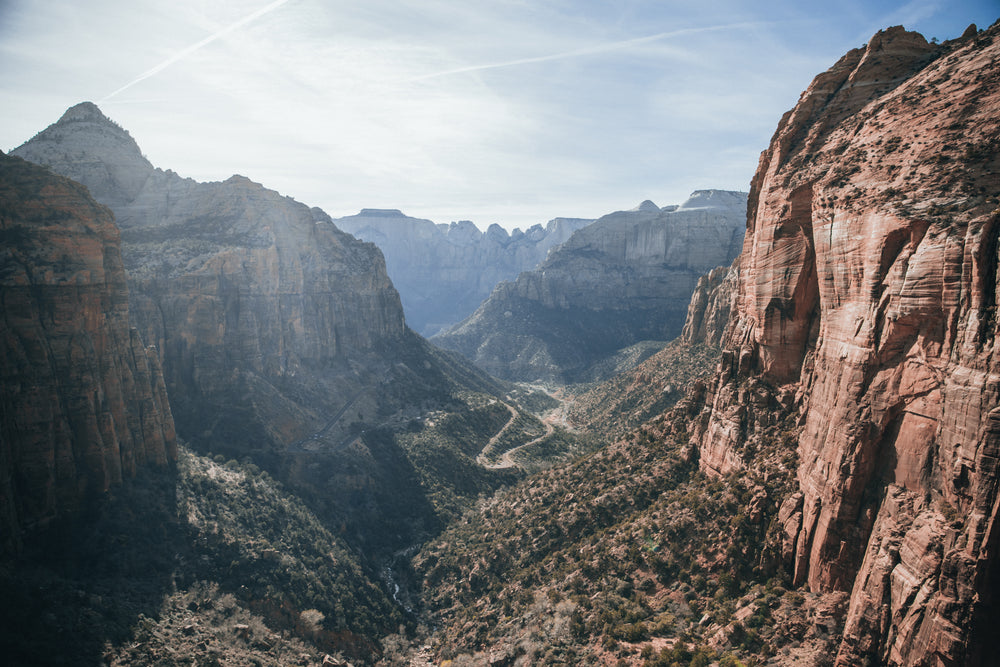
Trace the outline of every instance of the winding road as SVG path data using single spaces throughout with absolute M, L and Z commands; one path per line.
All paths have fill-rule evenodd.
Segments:
M 513 425 L 520 413 L 513 406 L 503 403 L 510 412 L 511 416 L 507 423 L 490 439 L 477 456 L 476 460 L 478 464 L 488 469 L 505 469 L 519 466 L 513 459 L 513 455 L 517 452 L 540 442 L 552 435 L 555 430 L 554 421 L 561 421 L 565 426 L 566 420 L 566 405 L 558 398 L 561 406 L 549 412 L 542 420 L 545 430 L 543 434 L 529 441 L 503 452 L 497 462 L 491 463 L 486 457 L 484 452 L 489 451 L 493 446 Z

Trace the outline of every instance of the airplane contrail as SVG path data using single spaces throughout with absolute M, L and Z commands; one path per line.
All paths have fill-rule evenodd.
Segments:
M 623 49 L 641 44 L 684 35 L 741 28 L 761 25 L 765 22 L 745 22 L 697 28 L 689 28 L 674 30 L 622 41 L 599 44 L 570 51 L 500 62 L 469 66 L 410 77 L 406 81 L 410 82 L 423 80 L 456 74 L 515 66 L 590 55 Z
M 135 85 L 155 75 L 168 67 L 192 54 L 207 45 L 287 3 L 290 0 L 275 0 L 269 4 L 257 10 L 236 22 L 191 45 L 180 51 L 161 63 L 143 73 L 123 86 L 104 97 L 98 103 L 102 103 Z

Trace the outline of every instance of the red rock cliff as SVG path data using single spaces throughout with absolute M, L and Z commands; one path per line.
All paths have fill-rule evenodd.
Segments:
M 0 154 L 0 299 L 2 303 L 0 322 L 0 530 L 3 552 L 17 547 L 20 533 L 78 508 L 88 497 L 100 494 L 144 465 L 164 466 L 176 456 L 174 427 L 155 350 L 147 349 L 129 324 L 128 291 L 119 246 L 119 233 L 109 210 L 93 201 L 83 186 L 19 159 Z
M 1000 354 L 997 344 L 996 295 L 1000 222 L 1000 29 L 996 27 L 938 46 L 898 27 L 876 34 L 864 48 L 852 51 L 814 81 L 780 123 L 752 181 L 737 303 L 728 327 L 724 370 L 710 393 L 711 412 L 699 432 L 702 468 L 720 474 L 745 465 L 738 452 L 761 418 L 752 408 L 762 390 L 773 403 L 797 404 L 805 423 L 798 445 L 800 491 L 783 508 L 795 582 L 817 590 L 852 591 L 838 664 L 978 664 L 978 626 L 994 622 L 998 504 L 996 463 L 1000 450 Z

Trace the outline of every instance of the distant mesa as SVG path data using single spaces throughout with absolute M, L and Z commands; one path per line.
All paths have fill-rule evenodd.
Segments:
M 398 209 L 389 209 L 363 208 L 358 215 L 359 217 L 382 218 L 397 218 L 406 219 L 407 217 L 403 212 Z

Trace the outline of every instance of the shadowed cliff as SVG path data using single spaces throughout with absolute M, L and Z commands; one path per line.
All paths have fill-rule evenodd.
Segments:
M 95 202 L 81 185 L 13 156 L 0 155 L 0 234 L 3 240 L 0 264 L 0 300 L 3 306 L 0 321 L 0 520 L 3 524 L 1 551 L 16 550 L 22 529 L 36 529 L 76 512 L 146 466 L 165 468 L 176 456 L 174 425 L 155 351 L 145 347 L 139 334 L 129 326 L 128 290 L 120 250 L 119 235 L 110 211 Z
M 377 429 L 396 430 L 434 410 L 464 410 L 460 392 L 500 392 L 500 386 L 470 366 L 435 349 L 405 326 L 400 300 L 387 275 L 380 250 L 341 231 L 322 213 L 237 175 L 223 182 L 199 183 L 153 167 L 143 157 L 133 138 L 88 102 L 69 109 L 60 119 L 14 152 L 78 180 L 113 210 L 121 230 L 123 264 L 129 278 L 131 318 L 144 340 L 156 347 L 178 432 L 196 451 L 250 459 L 301 491 L 334 524 L 346 520 L 353 540 L 384 549 L 399 549 L 434 527 L 435 511 L 426 500 L 406 452 L 397 445 L 382 445 L 375 457 L 365 439 Z

